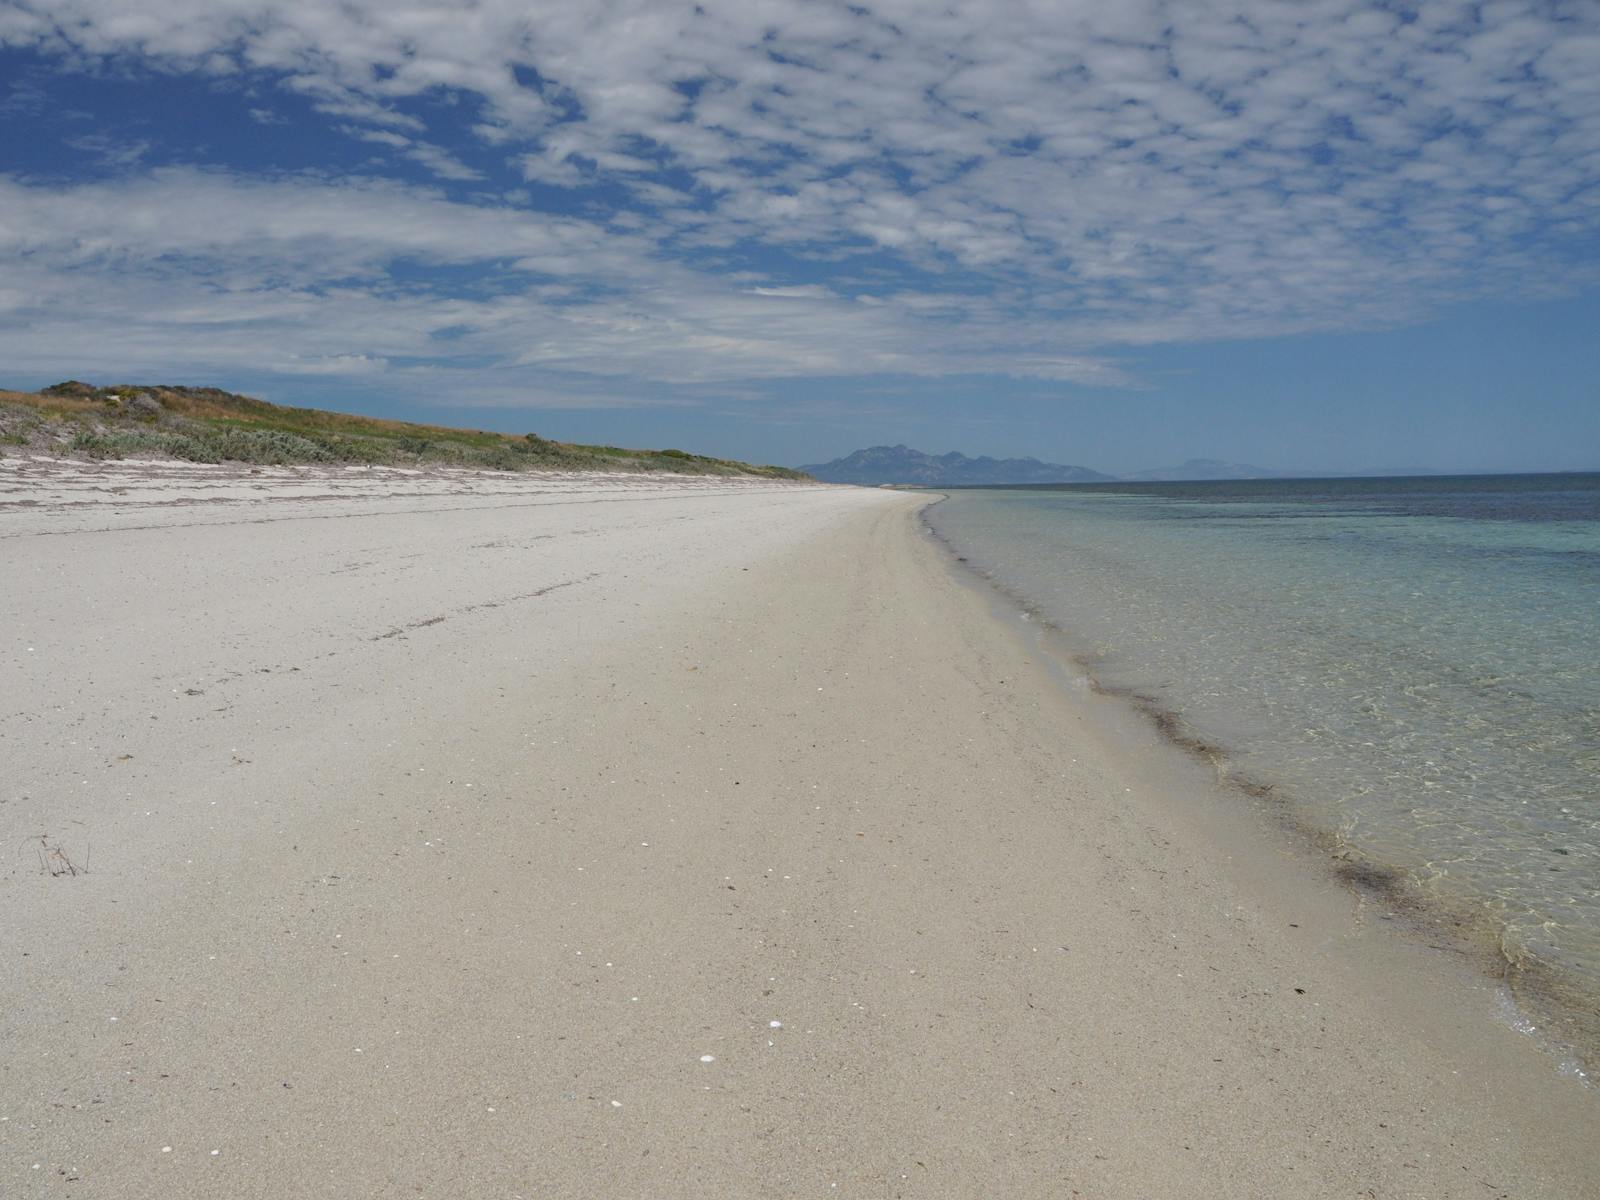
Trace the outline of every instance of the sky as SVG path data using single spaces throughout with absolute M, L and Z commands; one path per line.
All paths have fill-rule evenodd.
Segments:
M 62 379 L 212 384 L 284 402 L 587 441 L 662 446 L 789 464 L 822 461 L 874 443 L 1041 458 L 1117 472 L 1207 456 L 1283 469 L 1561 470 L 1600 467 L 1600 5 L 1590 0 L 1370 4 L 1347 0 L 989 0 L 414 3 L 396 0 L 0 0 L 0 386 L 35 387 Z

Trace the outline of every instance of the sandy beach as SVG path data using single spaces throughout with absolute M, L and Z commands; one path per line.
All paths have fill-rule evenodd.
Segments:
M 1203 773 L 1122 712 L 955 564 L 921 523 L 929 495 L 724 479 L 65 463 L 2 459 L 0 474 L 0 1196 L 136 1197 L 1599 1197 L 1600 1098 L 1500 1013 L 1494 981 L 1463 955 L 1406 936 L 1373 901 L 1341 886 L 1258 809 L 1210 789 Z

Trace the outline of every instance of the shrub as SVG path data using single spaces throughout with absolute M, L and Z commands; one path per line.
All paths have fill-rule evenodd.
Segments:
M 159 417 L 162 411 L 162 407 L 155 397 L 147 392 L 138 392 L 127 399 L 126 404 L 127 411 L 133 416 L 145 421 L 152 421 Z
M 394 448 L 379 439 L 355 437 L 330 437 L 323 442 L 333 460 L 374 465 L 393 463 L 396 457 Z
M 152 449 L 164 450 L 168 456 L 182 460 L 200 463 L 218 463 L 224 456 L 214 447 L 201 438 L 179 433 L 151 434 Z M 138 435 L 124 435 L 134 437 Z
M 78 430 L 67 443 L 67 450 L 97 460 L 122 458 L 134 447 L 131 443 L 133 439 L 124 434 L 109 434 L 93 430 Z
M 335 456 L 321 444 L 300 435 L 278 430 L 247 430 L 224 428 L 209 431 L 209 440 L 218 460 L 222 459 L 268 465 L 334 461 Z

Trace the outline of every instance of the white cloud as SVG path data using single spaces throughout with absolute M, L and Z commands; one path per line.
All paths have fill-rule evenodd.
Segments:
M 1600 278 L 1592 248 L 1600 198 L 1600 5 L 1432 0 L 1411 12 L 1350 0 L 1238 3 L 1209 0 L 791 4 L 770 0 L 617 0 L 589 5 L 322 3 L 318 0 L 160 0 L 131 11 L 121 0 L 25 0 L 0 9 L 0 41 L 75 60 L 139 58 L 163 70 L 268 78 L 449 183 L 481 178 L 445 133 L 401 106 L 422 96 L 470 99 L 471 160 L 512 162 L 531 184 L 586 189 L 592 220 L 458 200 L 396 184 L 156 170 L 111 190 L 8 183 L 0 200 L 0 252 L 10 272 L 38 270 L 97 297 L 90 310 L 146 329 L 141 346 L 174 346 L 271 369 L 262 331 L 304 362 L 452 360 L 554 377 L 693 383 L 786 375 L 1009 373 L 1086 382 L 1120 382 L 1108 350 L 1170 341 L 1376 327 L 1415 319 L 1454 301 L 1591 285 Z M 191 325 L 117 307 L 159 286 L 182 286 L 239 334 L 197 345 Z M 480 294 L 460 295 L 401 281 L 396 263 L 480 264 L 495 281 Z M 723 276 L 751 245 L 813 261 L 806 282 Z M 14 362 L 65 318 L 42 309 L 1 346 Z
M 756 287 L 749 289 L 749 294 L 763 296 L 793 299 L 836 299 L 838 295 L 831 290 L 820 285 L 795 285 L 793 286 L 774 286 Z
M 224 173 L 167 168 L 139 180 L 49 187 L 0 178 L 0 260 L 12 264 L 7 280 L 33 303 L 12 310 L 0 344 L 13 371 L 175 369 L 310 372 L 318 362 L 343 375 L 352 363 L 430 361 L 468 373 L 520 366 L 559 376 L 628 379 L 669 386 L 814 374 L 1006 372 L 1011 354 L 1027 345 L 967 304 L 971 328 L 949 330 L 934 349 L 920 325 L 929 307 L 921 297 L 893 298 L 863 314 L 861 306 L 819 287 L 778 287 L 761 296 L 735 281 L 705 277 L 657 255 L 653 241 L 583 221 L 450 201 L 436 193 L 373 180 L 333 182 L 309 176 L 247 181 Z M 494 274 L 499 287 L 458 294 L 400 267 L 477 267 Z M 1116 379 L 1114 368 L 1087 355 L 1059 361 L 1054 378 Z
M 366 375 L 382 373 L 389 365 L 387 360 L 359 354 L 341 354 L 306 360 L 294 354 L 279 360 L 274 369 L 279 373 L 324 376 L 347 376 Z
M 405 157 L 417 162 L 438 178 L 457 181 L 478 180 L 483 178 L 482 172 L 468 167 L 442 147 L 419 141 L 388 129 L 367 129 L 347 125 L 341 127 L 341 131 L 362 140 L 389 147 Z
M 112 168 L 128 168 L 134 166 L 147 155 L 151 147 L 149 140 L 119 138 L 99 133 L 82 135 L 67 139 L 66 144 L 93 157 L 103 165 Z

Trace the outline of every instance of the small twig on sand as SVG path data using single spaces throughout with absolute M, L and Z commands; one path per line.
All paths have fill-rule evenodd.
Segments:
M 87 873 L 87 856 L 82 865 L 72 861 L 63 847 L 50 843 L 48 834 L 41 834 L 34 837 L 26 838 L 23 842 L 37 842 L 36 850 L 42 871 L 53 877 L 74 876 Z

